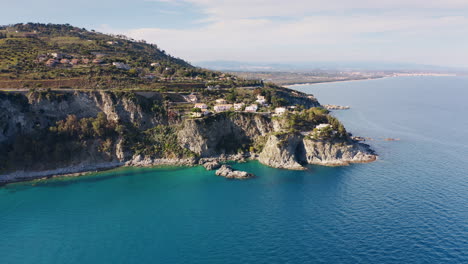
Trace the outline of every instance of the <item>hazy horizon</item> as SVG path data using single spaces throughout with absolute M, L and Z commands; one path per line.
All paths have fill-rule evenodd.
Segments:
M 98 2 L 86 0 L 75 2 L 48 0 L 37 2 L 28 0 L 5 3 L 0 24 L 7 24 L 32 22 L 69 24 L 108 33 L 120 34 L 154 43 L 172 55 L 194 62 L 209 61 L 231 61 L 272 63 L 309 62 L 373 62 L 415 64 L 462 68 L 468 68 L 468 1 L 456 0 L 439 1 L 433 0 L 387 0 L 376 2 L 368 0 L 345 1 L 341 0 L 314 0 L 308 1 L 294 0 L 287 2 L 276 0 L 237 0 L 139 0 L 130 2 L 103 0 Z

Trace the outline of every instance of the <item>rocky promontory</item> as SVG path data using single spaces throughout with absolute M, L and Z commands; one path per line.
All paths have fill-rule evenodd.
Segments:
M 228 111 L 209 115 L 202 118 L 186 118 L 169 107 L 168 96 L 157 92 L 135 93 L 115 93 L 107 91 L 73 92 L 37 92 L 0 93 L 0 178 L 0 182 L 8 182 L 57 174 L 65 174 L 123 166 L 153 166 L 166 165 L 189 166 L 202 165 L 210 170 L 219 169 L 220 163 L 230 160 L 241 161 L 254 158 L 266 165 L 277 168 L 303 170 L 308 163 L 331 166 L 374 161 L 378 157 L 368 146 L 353 139 L 338 120 L 305 95 L 291 93 L 292 102 L 308 102 L 305 108 L 287 111 L 281 115 L 272 116 L 268 113 L 252 113 Z M 232 177 L 247 177 L 235 172 Z

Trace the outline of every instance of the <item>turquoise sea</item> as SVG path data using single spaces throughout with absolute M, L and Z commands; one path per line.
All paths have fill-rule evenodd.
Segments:
M 351 105 L 351 110 L 333 112 L 353 134 L 375 139 L 367 142 L 381 155 L 376 163 L 337 167 L 311 166 L 308 171 L 291 171 L 268 168 L 256 162 L 233 165 L 254 173 L 259 177 L 244 181 L 226 180 L 200 168 L 127 168 L 82 177 L 57 179 L 0 186 L 0 263 L 225 263 L 468 263 L 468 77 L 403 77 L 363 81 L 294 86 L 298 90 L 314 94 L 324 104 Z M 397 141 L 383 141 L 388 137 L 401 139 Z

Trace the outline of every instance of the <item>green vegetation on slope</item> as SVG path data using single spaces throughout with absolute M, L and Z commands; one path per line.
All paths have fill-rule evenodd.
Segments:
M 258 85 L 261 81 L 247 81 L 230 75 L 194 67 L 184 60 L 170 56 L 163 50 L 159 49 L 157 45 L 131 39 L 121 35 L 108 35 L 67 25 L 27 23 L 4 26 L 0 26 L 0 88 L 39 88 L 43 87 L 56 88 L 94 88 L 98 89 L 131 88 L 161 89 L 173 84 L 184 87 L 196 87 L 210 85 L 219 85 L 223 87 L 232 87 L 246 85 Z

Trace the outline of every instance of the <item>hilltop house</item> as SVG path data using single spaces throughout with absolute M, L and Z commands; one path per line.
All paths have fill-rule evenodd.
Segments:
M 130 66 L 124 63 L 118 62 L 113 62 L 112 65 L 119 69 L 128 70 L 132 69 L 131 68 Z
M 267 104 L 267 100 L 266 100 L 265 96 L 257 95 L 257 99 L 256 102 L 262 105 L 263 105 Z
M 218 104 L 227 104 L 227 101 L 224 99 L 218 99 L 214 101 Z
M 201 112 L 193 112 L 192 111 L 191 116 L 194 117 L 198 118 L 203 116 L 203 113 Z
M 57 53 L 53 52 L 55 53 L 49 53 L 47 54 L 56 59 L 62 59 L 64 56 L 65 55 L 61 53 Z
M 275 108 L 275 114 L 279 116 L 282 115 L 287 112 L 287 109 L 284 107 L 279 107 Z
M 199 108 L 203 110 L 201 111 L 208 109 L 208 106 L 204 103 L 198 103 L 194 105 L 194 108 Z
M 330 124 L 320 124 L 316 126 L 316 129 L 322 130 L 320 129 L 326 128 L 330 126 Z
M 248 106 L 245 108 L 245 112 L 256 112 L 258 110 L 258 106 L 255 104 L 251 104 L 253 105 Z
M 228 111 L 234 106 L 231 104 L 217 104 L 219 105 L 215 105 L 214 108 L 215 112 L 221 112 Z
M 326 129 L 331 127 L 331 125 L 329 124 L 319 124 L 313 129 L 312 133 L 311 133 L 313 137 L 319 137 L 326 136 L 327 134 Z M 336 133 L 334 130 L 332 133 Z

